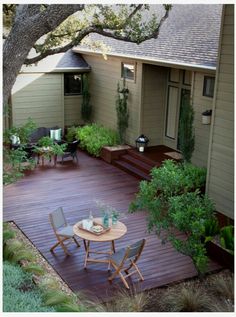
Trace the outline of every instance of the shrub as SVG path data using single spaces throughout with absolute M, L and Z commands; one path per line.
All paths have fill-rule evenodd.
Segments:
M 24 171 L 29 169 L 33 169 L 35 165 L 35 163 L 33 159 L 29 159 L 27 158 L 27 154 L 22 147 L 21 147 L 17 149 L 11 149 L 4 147 L 3 150 L 3 184 L 6 185 L 12 183 L 16 181 L 24 175 Z
M 113 300 L 104 304 L 104 311 L 109 312 L 142 312 L 146 304 L 147 304 L 148 298 L 147 294 L 143 292 L 139 292 L 135 289 L 131 290 L 121 289 L 116 292 L 115 297 Z
M 126 87 L 125 78 L 123 81 L 123 87 L 121 88 L 119 83 L 118 81 L 117 90 L 116 110 L 117 114 L 117 125 L 120 141 L 123 144 L 125 140 L 125 133 L 127 128 L 128 128 L 129 115 L 128 104 L 127 106 L 128 101 L 128 97 L 129 91 Z
M 233 304 L 234 298 L 234 278 L 231 274 L 231 276 L 221 276 L 213 277 L 211 280 L 210 290 L 215 294 L 220 297 L 220 298 L 228 301 L 229 299 Z
M 166 239 L 170 241 L 175 248 L 180 252 L 191 257 L 196 268 L 199 273 L 203 273 L 206 270 L 207 260 L 205 245 L 201 242 L 205 232 L 205 225 L 206 221 L 214 220 L 213 205 L 211 201 L 205 196 L 200 196 L 200 192 L 198 189 L 193 193 L 193 189 L 204 184 L 206 174 L 204 169 L 193 166 L 189 163 L 177 164 L 170 160 L 166 160 L 160 168 L 153 168 L 151 172 L 152 179 L 149 182 L 145 181 L 140 181 L 140 188 L 135 200 L 130 205 L 129 211 L 133 212 L 139 209 L 144 209 L 148 210 L 148 230 L 153 231 L 165 241 Z M 174 227 L 187 235 L 187 239 L 183 241 L 178 239 L 175 231 L 172 230 Z
M 110 146 L 117 145 L 119 140 L 118 136 L 116 132 L 110 129 L 97 124 L 90 124 L 92 125 L 87 125 L 83 127 L 79 127 L 77 130 L 77 137 L 80 141 L 80 147 L 88 151 L 88 153 L 97 157 L 100 156 L 100 152 L 103 146 Z
M 192 154 L 194 150 L 195 143 L 195 139 L 193 126 L 194 118 L 194 112 L 193 107 L 190 101 L 189 94 L 184 94 L 182 103 L 180 111 L 179 132 L 179 148 L 183 155 L 183 157 L 186 162 L 190 162 L 191 160 Z
M 25 144 L 28 143 L 30 135 L 36 128 L 37 127 L 35 122 L 30 118 L 28 118 L 27 122 L 23 125 L 19 127 L 13 127 L 4 131 L 3 138 L 5 143 L 7 144 L 11 144 L 11 136 L 13 136 L 14 135 L 19 137 L 20 141 L 21 144 Z
M 82 79 L 82 94 L 83 98 L 81 108 L 81 114 L 82 118 L 85 122 L 89 122 L 91 118 L 92 112 L 92 105 L 90 104 L 90 100 L 91 96 L 89 92 L 89 87 L 88 74 L 84 73 Z
M 167 293 L 163 299 L 163 304 L 165 311 L 178 312 L 197 312 L 212 311 L 212 303 L 211 299 L 206 292 L 203 291 L 203 289 L 190 286 L 183 286 L 177 293 L 175 289 L 170 289 Z
M 32 282 L 31 274 L 25 272 L 18 266 L 13 265 L 7 262 L 4 262 L 3 267 L 3 312 L 45 312 L 54 311 L 54 308 L 45 307 L 42 301 L 42 296 L 41 292 L 37 290 L 35 286 Z
M 68 128 L 67 131 L 65 138 L 66 138 L 67 142 L 73 142 L 76 138 L 77 131 L 78 127 L 74 126 L 72 126 Z

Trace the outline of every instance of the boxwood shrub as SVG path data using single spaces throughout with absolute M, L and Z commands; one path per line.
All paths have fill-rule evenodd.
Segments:
M 100 155 L 101 150 L 103 146 L 113 146 L 119 144 L 119 137 L 117 132 L 103 126 L 94 123 L 90 125 L 86 125 L 77 129 L 76 138 L 80 140 L 80 147 L 85 150 L 92 155 L 99 157 Z

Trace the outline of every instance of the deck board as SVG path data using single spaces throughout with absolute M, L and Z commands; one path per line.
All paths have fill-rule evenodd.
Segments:
M 93 158 L 80 150 L 79 155 L 79 166 L 66 161 L 63 165 L 59 164 L 55 167 L 48 165 L 37 167 L 35 171 L 29 173 L 21 180 L 16 183 L 4 187 L 3 206 L 3 221 L 14 221 L 23 232 L 39 250 L 74 292 L 88 292 L 90 296 L 95 296 L 102 300 L 109 298 L 118 287 L 123 286 L 117 277 L 111 286 L 107 279 L 109 275 L 106 264 L 88 264 L 88 269 L 84 271 L 83 266 L 85 252 L 82 243 L 80 249 L 72 244 L 69 248 L 73 256 L 66 257 L 60 247 L 57 248 L 54 256 L 49 250 L 55 240 L 53 232 L 48 220 L 48 214 L 59 206 L 63 207 L 68 221 L 72 224 L 88 216 L 89 210 L 93 210 L 93 216 L 101 216 L 100 212 L 95 203 L 96 199 L 112 206 L 125 214 L 122 219 L 128 229 L 127 235 L 116 241 L 116 249 L 122 247 L 135 240 L 145 237 L 147 242 L 139 262 L 139 266 L 145 278 L 145 282 L 139 283 L 134 275 L 131 280 L 135 286 L 142 290 L 150 289 L 195 276 L 196 271 L 190 258 L 179 253 L 168 243 L 163 245 L 156 235 L 147 233 L 145 211 L 132 214 L 127 213 L 129 204 L 138 190 L 139 181 L 134 177 L 99 159 Z M 110 247 L 109 244 L 96 243 L 95 247 L 100 251 Z M 221 267 L 216 263 L 210 260 L 209 270 L 216 270 Z

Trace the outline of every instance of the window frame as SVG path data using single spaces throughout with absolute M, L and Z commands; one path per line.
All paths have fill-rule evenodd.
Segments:
M 215 78 L 216 77 L 207 75 L 205 76 L 204 74 L 203 85 L 203 90 L 202 94 L 204 97 L 213 98 L 214 96 L 215 79 Z M 212 80 L 214 81 L 212 93 L 207 92 L 206 87 L 207 89 L 207 82 L 208 80 Z M 213 83 L 210 83 L 210 87 L 212 84 Z
M 128 62 L 122 61 L 121 64 L 121 78 L 126 80 L 127 81 L 136 82 L 136 63 L 134 62 Z M 125 64 L 130 65 L 132 65 L 134 68 L 134 73 L 133 78 L 127 77 L 124 76 L 124 66 Z
M 63 74 L 64 80 L 64 96 L 81 96 L 82 94 L 83 88 L 82 83 L 83 75 L 82 73 L 72 72 L 66 72 Z M 76 76 L 74 75 L 79 76 L 80 76 L 80 92 L 66 92 L 66 91 L 68 87 L 66 86 L 67 84 L 66 76 Z

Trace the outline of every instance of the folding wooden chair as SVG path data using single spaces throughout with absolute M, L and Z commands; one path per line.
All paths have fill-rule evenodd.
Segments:
M 71 255 L 68 251 L 64 242 L 67 240 L 72 240 L 76 243 L 79 248 L 81 246 L 80 245 L 76 239 L 73 230 L 73 226 L 68 225 L 65 217 L 63 211 L 62 207 L 59 207 L 58 209 L 49 214 L 49 219 L 55 234 L 57 238 L 58 242 L 53 245 L 50 250 L 52 252 L 57 246 L 61 245 L 66 255 Z
M 119 275 L 126 288 L 129 289 L 129 285 L 125 279 L 137 272 L 141 280 L 145 280 L 144 279 L 136 263 L 138 260 L 141 254 L 145 244 L 146 240 L 142 239 L 142 240 L 138 241 L 131 245 L 118 251 L 111 256 L 110 261 L 111 265 L 114 267 L 115 271 L 109 278 L 110 283 L 117 275 Z M 121 274 L 125 271 L 126 275 Z M 127 263 L 128 261 L 128 267 L 126 267 Z M 132 271 L 128 271 L 132 269 Z

